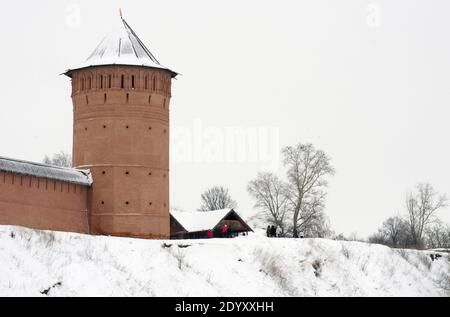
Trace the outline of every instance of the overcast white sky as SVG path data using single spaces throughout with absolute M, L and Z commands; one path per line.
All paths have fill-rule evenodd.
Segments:
M 398 0 L 380 1 L 349 0 L 211 1 L 204 0 L 126 1 L 43 1 L 1 0 L 0 5 L 1 19 L 0 82 L 0 155 L 40 162 L 44 155 L 62 150 L 72 151 L 72 110 L 69 79 L 58 75 L 71 66 L 84 61 L 100 41 L 118 22 L 118 7 L 122 8 L 127 21 L 161 63 L 182 74 L 174 84 L 171 111 L 172 153 L 171 174 L 171 204 L 186 209 L 197 209 L 200 193 L 208 187 L 217 184 L 229 187 L 243 214 L 251 214 L 253 203 L 246 191 L 246 184 L 262 169 L 270 169 L 283 175 L 279 152 L 282 147 L 300 142 L 311 142 L 328 153 L 337 172 L 330 182 L 327 210 L 333 229 L 338 232 L 370 234 L 389 216 L 404 212 L 404 196 L 417 182 L 429 181 L 438 191 L 450 194 L 450 84 L 449 0 Z M 244 153 L 232 141 L 235 134 L 254 133 L 257 146 Z M 440 213 L 450 223 L 450 208 Z

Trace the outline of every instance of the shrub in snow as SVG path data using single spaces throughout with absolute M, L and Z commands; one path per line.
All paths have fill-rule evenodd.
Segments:
M 279 257 L 278 257 L 260 249 L 256 249 L 254 253 L 256 259 L 260 262 L 262 267 L 260 271 L 264 273 L 276 282 L 280 289 L 287 294 L 293 296 L 296 292 L 295 287 L 291 286 L 291 282 L 286 273 L 282 262 Z
M 38 237 L 37 242 L 43 244 L 47 248 L 51 247 L 54 243 L 56 238 L 55 239 L 55 234 L 54 232 L 46 231 L 37 231 L 36 229 L 36 233 Z
M 43 295 L 47 295 L 48 296 L 51 290 L 54 288 L 58 287 L 62 285 L 62 282 L 58 282 L 49 287 L 39 292 Z
M 173 251 L 171 252 L 174 257 L 177 261 L 177 265 L 179 270 L 182 270 L 184 266 L 186 266 L 185 260 L 186 256 L 186 252 L 181 248 L 177 248 L 176 251 Z
M 363 271 L 366 275 L 368 273 L 367 268 L 369 261 L 369 257 L 366 257 L 361 260 L 361 257 L 359 262 L 362 273 Z
M 320 260 L 316 259 L 312 264 L 313 270 L 314 268 L 314 273 L 316 277 L 319 277 L 322 271 L 322 265 Z
M 419 255 L 418 253 L 418 258 L 423 267 L 424 267 L 428 270 L 430 270 L 431 269 L 432 261 L 430 257 L 427 254 L 421 253 Z
M 440 277 L 438 281 L 438 285 L 445 291 L 447 292 L 447 296 L 450 296 L 450 270 L 446 273 L 442 272 Z
M 344 256 L 348 259 L 350 259 L 350 252 L 349 248 L 347 244 L 342 243 L 341 246 L 341 251 Z
M 410 264 L 414 266 L 419 270 L 424 271 L 430 270 L 431 268 L 432 262 L 429 256 L 425 253 L 418 251 L 403 249 L 395 249 L 396 252 L 404 259 Z
M 409 262 L 409 254 L 407 250 L 405 249 L 396 249 L 395 251 L 404 259 L 408 262 Z

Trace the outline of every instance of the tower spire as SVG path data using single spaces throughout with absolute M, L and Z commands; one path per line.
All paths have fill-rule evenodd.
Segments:
M 74 70 L 94 66 L 118 65 L 137 66 L 162 69 L 171 72 L 173 78 L 177 77 L 177 74 L 161 64 L 144 44 L 123 17 L 123 12 L 121 8 L 118 9 L 120 20 L 121 21 L 116 23 L 116 28 L 106 36 L 84 62 L 73 68 L 66 71 L 65 74 L 70 77 Z

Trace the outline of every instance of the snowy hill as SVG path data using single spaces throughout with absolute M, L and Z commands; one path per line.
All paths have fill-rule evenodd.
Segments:
M 0 295 L 6 296 L 229 296 L 448 296 L 443 288 L 449 280 L 450 264 L 446 256 L 433 262 L 426 252 L 399 250 L 393 250 L 383 246 L 352 242 L 344 242 L 316 239 L 295 240 L 291 239 L 269 239 L 256 235 L 229 240 L 157 241 L 87 236 L 78 234 L 61 233 L 31 230 L 18 227 L 0 226 Z

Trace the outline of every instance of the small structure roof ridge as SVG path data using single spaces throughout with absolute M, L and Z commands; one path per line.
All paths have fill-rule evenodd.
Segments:
M 211 230 L 219 224 L 221 220 L 228 216 L 230 213 L 234 213 L 244 224 L 245 222 L 236 211 L 234 208 L 227 208 L 225 209 L 209 211 L 190 211 L 170 210 L 170 213 L 175 220 L 188 232 L 198 232 L 206 230 Z M 250 228 L 251 232 L 253 230 Z

